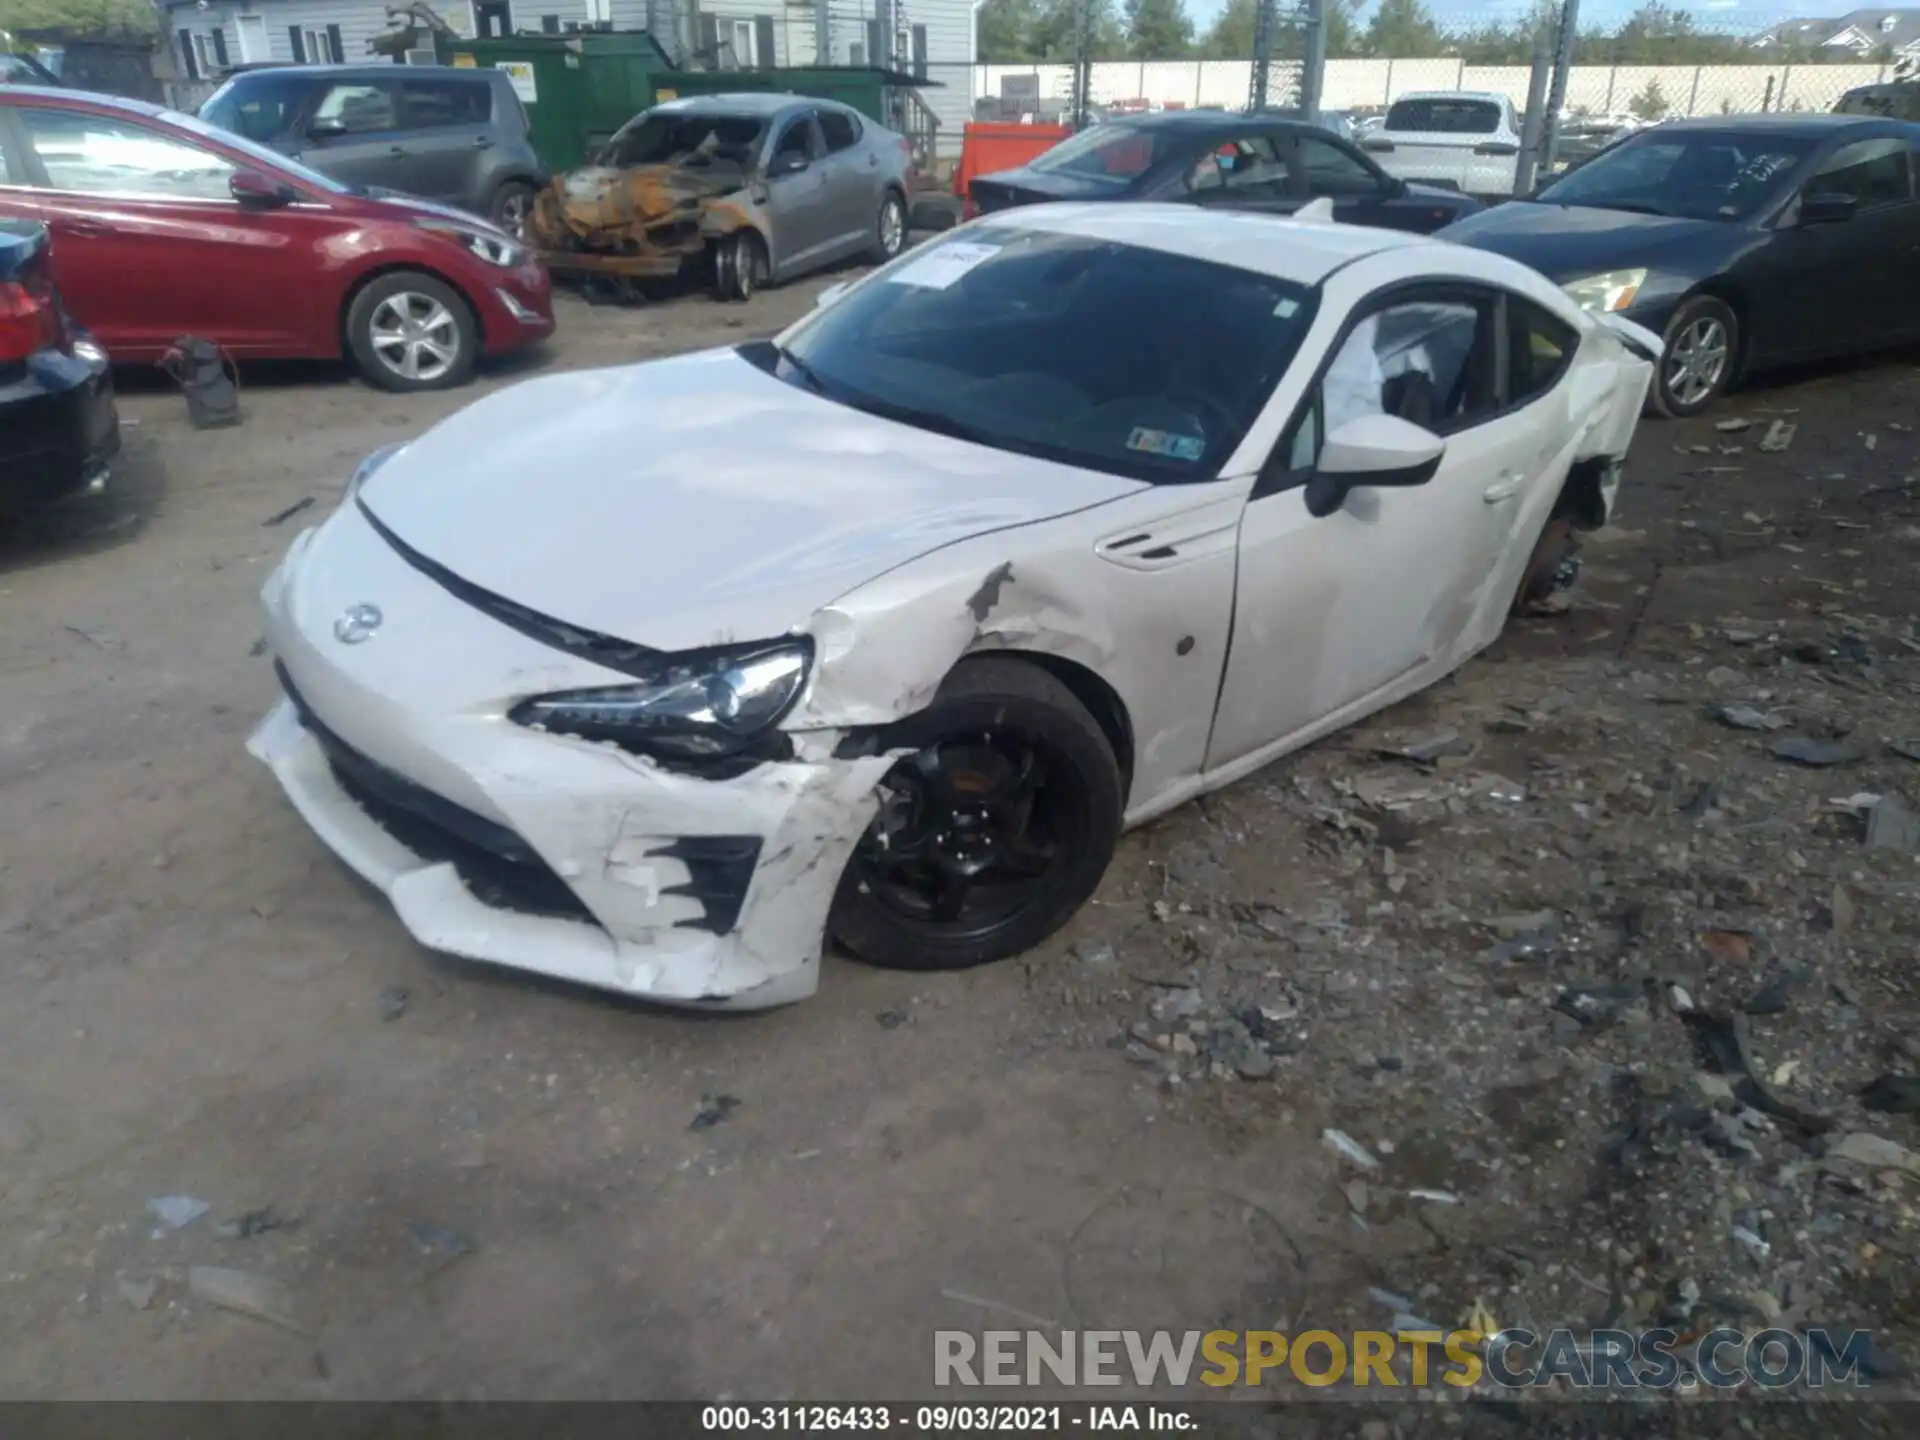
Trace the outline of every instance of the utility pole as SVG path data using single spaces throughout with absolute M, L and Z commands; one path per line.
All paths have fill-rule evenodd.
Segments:
M 1533 191 L 1543 155 L 1547 123 L 1545 100 L 1553 62 L 1552 38 L 1544 31 L 1534 34 L 1532 64 L 1523 121 L 1522 146 L 1516 169 L 1515 196 L 1525 196 Z
M 1578 0 L 1563 0 L 1556 46 L 1554 69 L 1547 96 L 1544 137 L 1541 153 L 1541 168 L 1550 174 L 1555 163 L 1560 135 L 1560 114 L 1565 104 L 1566 90 L 1577 44 Z
M 1070 121 L 1076 132 L 1086 128 L 1090 117 L 1091 49 L 1093 42 L 1093 0 L 1074 0 L 1073 18 L 1074 24 Z
M 1325 0 L 1303 0 L 1302 11 L 1304 18 L 1302 67 L 1300 76 L 1299 95 L 1300 118 L 1308 123 L 1317 123 L 1320 117 L 1326 59 L 1327 37 L 1325 19 Z
M 1258 113 L 1267 109 L 1275 33 L 1278 27 L 1277 0 L 1256 0 L 1253 36 L 1253 52 L 1248 107 L 1249 113 Z

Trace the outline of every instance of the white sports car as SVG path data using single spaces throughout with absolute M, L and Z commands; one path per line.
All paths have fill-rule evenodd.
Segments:
M 1062 925 L 1095 889 L 1121 832 L 1435 681 L 1495 638 L 1511 608 L 1567 579 L 1574 531 L 1606 522 L 1660 341 L 1616 317 L 1589 317 L 1537 274 L 1500 256 L 1398 233 L 1168 206 L 1037 206 L 961 227 L 838 292 L 776 339 L 642 364 L 534 378 L 480 400 L 411 443 L 369 456 L 333 517 L 298 537 L 263 594 L 285 697 L 250 742 L 310 824 L 429 947 L 677 1004 L 755 1009 L 811 994 L 827 934 L 872 962 L 927 969 L 976 964 L 1027 949 Z

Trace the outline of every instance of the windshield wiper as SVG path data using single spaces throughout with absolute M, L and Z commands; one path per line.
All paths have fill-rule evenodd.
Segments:
M 1007 439 L 953 418 L 945 413 L 879 399 L 863 394 L 844 394 L 837 397 L 852 408 L 952 438 L 996 448 L 1007 448 Z
M 1619 201 L 1598 201 L 1575 202 L 1584 203 L 1592 207 L 1669 218 L 1669 212 L 1656 206 L 1641 202 Z
M 780 361 L 801 378 L 807 388 L 814 393 L 823 395 L 827 394 L 827 388 L 816 371 L 805 361 L 801 359 L 788 349 L 775 345 L 773 348 Z

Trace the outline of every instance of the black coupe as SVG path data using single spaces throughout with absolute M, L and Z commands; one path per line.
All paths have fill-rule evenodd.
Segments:
M 1354 145 L 1322 126 L 1266 115 L 1197 110 L 1168 112 L 1107 121 L 1068 138 L 1023 167 L 973 178 L 968 196 L 972 213 L 989 213 L 1016 205 L 1054 201 L 1167 201 L 1286 215 L 1319 198 L 1332 198 L 1337 221 L 1424 233 L 1481 210 L 1480 203 L 1454 190 L 1409 184 L 1387 175 Z
M 1534 266 L 1588 310 L 1620 314 L 1665 337 L 1667 349 L 1650 402 L 1666 416 L 1696 415 L 1744 374 L 1784 363 L 1874 351 L 1920 339 L 1920 198 L 1914 182 L 1920 159 L 1920 125 L 1864 115 L 1770 115 L 1728 119 L 1671 121 L 1634 133 L 1522 201 L 1507 203 L 1449 226 L 1440 237 L 1495 251 Z

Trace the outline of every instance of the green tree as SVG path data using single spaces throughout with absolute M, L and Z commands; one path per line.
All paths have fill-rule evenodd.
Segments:
M 1668 112 L 1670 105 L 1657 78 L 1649 80 L 1646 86 L 1628 102 L 1628 110 L 1635 117 L 1645 123 L 1662 119 Z
M 1123 58 L 1126 50 L 1124 34 L 1111 0 L 1038 0 L 1037 14 L 1029 35 L 1030 58 L 1058 62 L 1073 60 L 1076 52 L 1076 33 L 1081 5 L 1086 7 L 1090 55 L 1094 60 Z
M 1365 48 L 1370 55 L 1394 58 L 1430 58 L 1446 53 L 1447 44 L 1433 16 L 1421 0 L 1381 0 L 1368 24 L 1365 36 Z
M 990 63 L 1008 63 L 1033 59 L 1032 36 L 1038 14 L 1037 0 L 986 0 L 979 12 L 978 30 L 979 60 Z
M 1200 53 L 1209 58 L 1246 59 L 1253 56 L 1256 0 L 1226 0 L 1226 4 L 1200 42 Z M 1330 58 L 1352 56 L 1360 53 L 1355 34 L 1355 14 L 1361 0 L 1325 0 L 1324 12 L 1327 40 L 1326 53 Z M 1300 42 L 1284 34 L 1276 39 L 1276 54 L 1286 59 L 1295 56 Z
M 1124 9 L 1127 54 L 1135 58 L 1151 60 L 1180 58 L 1192 48 L 1194 26 L 1182 0 L 1125 0 Z
M 51 31 L 78 34 L 117 34 L 152 35 L 157 29 L 157 10 L 146 0 L 0 0 L 0 32 L 11 32 L 18 41 L 20 32 Z

